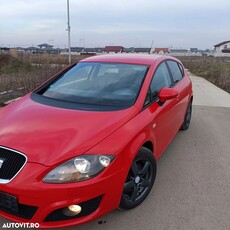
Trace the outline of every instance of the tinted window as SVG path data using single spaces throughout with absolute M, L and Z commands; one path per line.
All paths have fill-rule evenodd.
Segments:
M 167 63 L 170 69 L 174 82 L 175 83 L 181 80 L 183 76 L 181 69 L 182 67 L 181 65 L 181 68 L 180 68 L 178 63 L 174 61 L 167 61 Z
M 125 108 L 131 106 L 135 102 L 140 90 L 142 83 L 147 72 L 148 66 L 127 64 L 111 63 L 95 63 L 97 62 L 90 63 L 82 62 L 73 67 L 56 80 L 47 86 L 45 90 L 41 90 L 37 93 L 46 97 L 62 101 L 71 102 L 81 105 L 84 105 L 93 109 L 98 107 L 110 107 Z
M 169 73 L 167 67 L 165 63 L 161 63 L 154 74 L 150 87 L 152 95 L 153 100 L 157 98 L 158 94 L 159 91 L 164 87 L 169 87 L 171 86 L 171 82 Z
M 183 67 L 179 62 L 178 65 L 182 74 L 182 78 L 184 75 L 184 71 Z

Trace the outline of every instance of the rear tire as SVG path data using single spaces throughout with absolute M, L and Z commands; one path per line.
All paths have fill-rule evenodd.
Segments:
M 154 157 L 152 152 L 148 149 L 144 147 L 142 147 L 139 151 L 134 160 L 133 161 L 126 180 L 124 186 L 120 203 L 119 208 L 122 209 L 126 209 L 126 210 L 134 208 L 143 202 L 146 198 L 151 190 L 153 185 L 155 181 L 156 173 L 156 161 Z
M 186 114 L 184 120 L 184 121 L 180 129 L 183 130 L 187 130 L 189 128 L 191 120 L 192 112 L 192 101 L 190 101 L 187 108 Z

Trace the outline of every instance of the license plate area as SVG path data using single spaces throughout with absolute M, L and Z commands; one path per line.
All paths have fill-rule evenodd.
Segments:
M 3 192 L 0 192 L 0 209 L 3 208 L 3 209 L 7 209 L 14 212 L 18 212 L 18 202 L 16 197 Z

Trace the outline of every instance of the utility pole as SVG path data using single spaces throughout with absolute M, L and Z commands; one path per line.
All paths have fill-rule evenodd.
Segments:
M 153 48 L 154 40 L 152 40 L 150 53 L 150 55 Z
M 69 64 L 71 64 L 71 49 L 70 46 L 71 48 L 70 41 L 70 29 L 71 29 L 70 25 L 70 21 L 69 8 L 69 0 L 67 0 L 67 24 L 68 38 L 68 46 L 69 60 Z

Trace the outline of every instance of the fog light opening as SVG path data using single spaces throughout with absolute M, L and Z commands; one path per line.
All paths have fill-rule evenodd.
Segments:
M 77 205 L 71 205 L 69 206 L 63 210 L 63 214 L 66 216 L 75 216 L 79 214 L 82 210 L 81 206 Z

